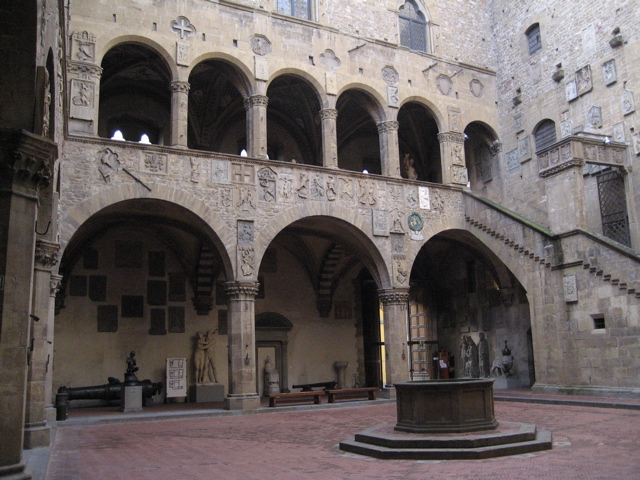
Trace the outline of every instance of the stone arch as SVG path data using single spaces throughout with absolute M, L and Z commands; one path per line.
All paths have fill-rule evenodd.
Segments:
M 482 121 L 475 121 L 467 124 L 464 129 L 465 140 L 464 145 L 465 159 L 471 190 L 492 200 L 499 202 L 502 198 L 502 167 L 500 159 L 500 153 L 503 148 L 495 130 Z
M 216 215 L 215 211 L 199 199 L 182 190 L 156 184 L 152 192 L 141 195 L 139 185 L 132 183 L 109 188 L 89 198 L 69 209 L 67 215 L 59 222 L 61 251 L 65 250 L 76 231 L 95 214 L 107 207 L 125 201 L 141 199 L 151 199 L 163 201 L 176 205 L 193 214 L 194 219 L 201 221 L 201 225 L 207 235 L 220 253 L 227 278 L 234 278 L 232 257 L 225 246 L 235 244 L 235 232 L 231 231 L 222 219 Z
M 432 110 L 421 102 L 404 102 L 397 113 L 398 123 L 398 142 L 400 158 L 400 172 L 402 177 L 412 180 L 428 181 L 435 183 L 442 183 L 441 145 L 438 136 L 440 130 L 436 117 L 432 114 Z
M 322 108 L 329 108 L 330 106 L 327 100 L 327 96 L 326 91 L 322 84 L 322 81 L 315 76 L 303 70 L 297 68 L 285 67 L 277 70 L 271 74 L 267 84 L 267 90 L 272 82 L 278 78 L 286 75 L 290 75 L 301 78 L 303 80 L 312 87 L 317 96 Z
M 340 96 L 349 91 L 360 91 L 370 98 L 371 104 L 369 107 L 369 112 L 376 123 L 379 123 L 387 120 L 387 115 L 383 107 L 386 103 L 384 96 L 376 89 L 372 86 L 361 82 L 355 82 L 346 84 L 340 88 L 336 97 L 339 101 Z
M 241 82 L 236 86 L 245 98 L 253 94 L 256 88 L 251 84 L 255 76 L 251 70 L 252 69 L 237 57 L 221 52 L 208 52 L 198 56 L 192 61 L 188 69 L 186 77 L 189 78 L 194 68 L 203 62 L 210 60 L 217 60 L 230 64 L 239 75 Z
M 112 48 L 121 44 L 128 43 L 140 44 L 152 50 L 160 56 L 164 61 L 168 70 L 171 72 L 172 80 L 178 80 L 180 77 L 177 66 L 173 57 L 164 46 L 146 37 L 130 34 L 120 34 L 104 40 L 98 39 L 96 46 L 96 63 L 101 64 L 104 57 Z
M 406 97 L 402 98 L 399 104 L 399 108 L 401 108 L 408 103 L 416 103 L 421 105 L 425 107 L 429 112 L 436 122 L 439 132 L 447 131 L 447 121 L 445 117 L 442 113 L 440 108 L 436 104 L 429 100 L 423 97 L 415 95 L 411 95 Z
M 326 202 L 306 202 L 305 204 L 293 206 L 284 211 L 265 225 L 255 239 L 256 264 L 260 264 L 268 247 L 278 234 L 289 226 L 301 220 L 305 220 L 311 223 L 321 220 L 328 220 L 332 227 L 331 231 L 340 241 L 356 251 L 369 270 L 380 289 L 392 288 L 391 271 L 391 266 L 383 256 L 380 250 L 365 231 L 371 229 L 371 225 L 364 221 L 357 209 L 340 207 Z

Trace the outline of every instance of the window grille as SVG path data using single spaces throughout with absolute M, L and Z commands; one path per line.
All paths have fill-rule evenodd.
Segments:
M 278 13 L 303 19 L 311 20 L 311 0 L 278 0 Z
M 404 5 L 399 8 L 399 14 L 400 44 L 414 50 L 426 52 L 427 48 L 426 35 L 426 21 L 425 17 L 419 10 L 416 4 L 411 0 L 407 0 Z
M 544 120 L 539 126 L 534 135 L 535 141 L 536 151 L 539 151 L 555 143 L 556 141 L 556 132 L 555 123 L 551 120 Z
M 526 34 L 529 52 L 530 56 L 536 53 L 542 49 L 540 30 L 539 24 L 534 24 L 527 30 Z

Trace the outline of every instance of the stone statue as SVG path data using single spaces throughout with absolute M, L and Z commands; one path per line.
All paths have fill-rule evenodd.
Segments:
M 482 331 L 479 335 L 480 339 L 478 343 L 479 372 L 481 377 L 490 377 L 491 371 L 491 366 L 489 358 L 489 346 L 488 342 L 485 337 L 485 335 Z
M 131 351 L 129 355 L 126 359 L 127 369 L 125 373 L 125 383 L 134 383 L 138 382 L 137 375 L 136 377 L 135 372 L 139 369 L 136 364 L 135 353 L 134 351 Z
M 469 376 L 467 366 L 468 353 L 468 349 L 467 336 L 463 334 L 460 350 L 460 358 L 459 365 L 460 371 L 459 376 L 460 378 Z
M 468 376 L 475 378 L 479 378 L 480 374 L 479 368 L 479 364 L 478 347 L 470 336 L 467 337 L 468 349 L 468 356 L 467 360 L 468 370 Z
M 506 338 L 505 340 L 505 346 L 502 350 L 502 357 L 494 360 L 491 369 L 491 374 L 495 376 L 503 376 L 507 377 L 511 375 L 511 373 L 513 366 L 513 356 L 511 355 L 511 351 L 508 347 Z
M 200 331 L 196 332 L 196 349 L 194 353 L 194 361 L 196 369 L 196 383 L 200 384 L 217 383 L 217 375 L 214 362 L 215 354 L 213 346 L 215 343 L 215 334 L 217 330 L 212 331 L 210 330 L 206 332 Z
M 409 154 L 405 154 L 403 161 L 403 165 L 408 179 L 415 180 L 419 177 L 418 176 L 416 171 L 414 165 L 415 160 Z
M 271 361 L 270 357 L 267 357 L 265 361 L 264 372 L 264 387 L 265 395 L 271 394 L 275 394 L 280 393 L 279 379 L 279 375 L 277 370 Z

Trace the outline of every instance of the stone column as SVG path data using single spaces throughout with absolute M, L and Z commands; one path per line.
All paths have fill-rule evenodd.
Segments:
M 338 168 L 337 134 L 336 121 L 338 113 L 337 109 L 331 108 L 327 108 L 320 111 L 320 115 L 322 122 L 323 161 L 323 166 L 330 168 Z
M 32 331 L 30 341 L 28 360 L 29 371 L 28 375 L 26 412 L 25 417 L 24 448 L 32 448 L 49 446 L 51 441 L 50 428 L 47 424 L 46 407 L 52 408 L 51 378 L 52 362 L 53 319 L 54 313 L 51 283 L 52 281 L 51 268 L 58 263 L 59 244 L 44 240 L 36 240 L 33 303 L 31 327 Z
M 228 282 L 226 286 L 226 291 L 229 301 L 228 313 L 229 383 L 229 392 L 225 402 L 225 408 L 229 410 L 246 410 L 257 409 L 260 405 L 260 400 L 257 391 L 257 376 L 255 351 L 255 297 L 258 292 L 258 282 Z
M 35 232 L 34 226 L 38 211 L 38 189 L 50 182 L 52 167 L 57 155 L 57 145 L 50 140 L 19 130 L 5 130 L 0 133 L 0 144 L 3 148 L 0 153 L 0 275 L 4 285 L 0 292 L 0 388 L 2 399 L 0 403 L 0 478 L 31 479 L 30 475 L 25 473 L 22 459 L 27 385 L 27 365 L 31 334 L 30 328 L 32 309 L 32 291 L 34 270 Z
M 379 290 L 379 298 L 383 305 L 386 361 L 386 384 L 384 388 L 387 395 L 392 398 L 395 396 L 394 383 L 408 381 L 410 378 L 408 342 L 408 311 L 409 293 L 408 289 L 397 289 Z
M 190 83 L 183 81 L 174 81 L 170 83 L 171 95 L 171 145 L 179 147 L 188 147 L 188 95 L 190 87 Z
M 244 99 L 244 106 L 247 113 L 247 152 L 249 157 L 267 159 L 267 113 L 268 97 L 265 95 L 253 95 Z
M 440 143 L 441 151 L 442 184 L 448 184 L 461 185 L 466 186 L 468 182 L 468 176 L 464 154 L 464 133 L 448 132 L 438 134 L 438 139 Z
M 379 136 L 382 175 L 397 178 L 401 178 L 399 153 L 398 134 L 399 122 L 395 121 L 385 121 L 377 124 Z

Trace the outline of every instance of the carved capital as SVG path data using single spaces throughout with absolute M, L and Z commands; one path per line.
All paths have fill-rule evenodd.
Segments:
M 498 140 L 495 140 L 489 148 L 491 155 L 496 155 L 501 152 L 503 147 L 502 143 Z
M 378 133 L 380 134 L 384 134 L 393 132 L 397 132 L 399 128 L 399 122 L 397 121 L 386 121 L 377 124 Z
M 49 185 L 52 177 L 52 169 L 58 153 L 57 144 L 50 140 L 21 130 L 7 130 L 0 133 L 0 188 L 10 188 L 14 186 L 19 186 L 36 191 L 40 188 Z
M 378 293 L 379 299 L 383 304 L 385 306 L 395 305 L 399 305 L 406 306 L 409 300 L 409 291 L 402 289 L 392 289 L 388 290 L 379 290 Z
M 36 240 L 34 260 L 35 258 L 36 268 L 40 268 L 49 270 L 58 263 L 58 256 L 60 245 L 56 243 L 40 239 Z
M 245 110 L 249 110 L 251 108 L 255 106 L 264 106 L 265 108 L 268 104 L 268 97 L 265 95 L 253 95 L 244 99 L 244 106 Z
M 225 292 L 230 300 L 250 300 L 254 299 L 257 295 L 259 291 L 259 282 L 229 282 L 225 284 Z
M 176 93 L 176 92 L 188 94 L 188 93 L 190 89 L 190 85 L 188 82 L 182 81 L 172 81 L 170 84 L 170 89 L 172 93 Z
M 61 288 L 63 276 L 52 274 L 50 278 L 50 296 L 52 297 L 56 297 Z
M 449 132 L 444 133 L 438 133 L 437 136 L 440 143 L 455 143 L 464 144 L 464 133 Z
M 328 109 L 324 109 L 320 110 L 320 117 L 322 120 L 329 119 L 333 119 L 333 120 L 337 119 L 338 113 L 337 109 L 336 109 L 326 108 Z
M 67 72 L 72 75 L 86 75 L 91 76 L 96 78 L 100 78 L 102 74 L 103 70 L 100 66 L 93 64 L 84 62 L 72 61 L 67 62 Z

